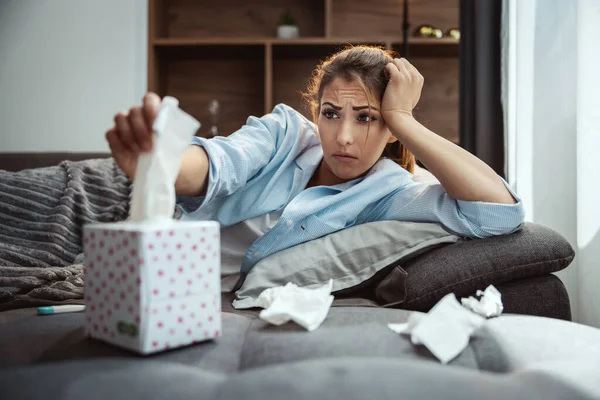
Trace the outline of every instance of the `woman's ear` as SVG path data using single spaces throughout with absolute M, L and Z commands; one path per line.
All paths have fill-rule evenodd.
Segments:
M 388 144 L 393 143 L 399 140 L 390 132 L 389 135 L 387 142 Z

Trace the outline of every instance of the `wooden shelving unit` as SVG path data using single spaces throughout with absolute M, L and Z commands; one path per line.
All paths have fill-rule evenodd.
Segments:
M 349 44 L 372 44 L 402 52 L 402 2 L 398 0 L 258 0 L 225 0 L 210 2 L 191 0 L 149 0 L 148 88 L 162 96 L 168 94 L 179 98 L 181 107 L 203 123 L 199 135 L 207 136 L 210 125 L 209 102 L 214 99 L 220 102 L 219 127 L 222 134 L 229 134 L 239 129 L 250 115 L 260 116 L 271 111 L 274 105 L 283 102 L 310 117 L 301 96 L 315 66 L 329 55 Z M 409 58 L 425 77 L 425 87 L 415 115 L 431 129 L 452 141 L 458 142 L 458 41 L 450 38 L 435 39 L 411 37 Z M 445 31 L 458 25 L 459 0 L 410 0 L 410 22 L 413 29 L 422 24 L 434 25 Z M 275 33 L 280 14 L 289 9 L 297 19 L 301 37 L 296 39 L 277 39 Z

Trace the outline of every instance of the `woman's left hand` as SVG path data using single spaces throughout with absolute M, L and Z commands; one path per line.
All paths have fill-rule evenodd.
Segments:
M 412 116 L 412 112 L 420 99 L 424 78 L 414 66 L 404 58 L 399 59 L 397 58 L 386 66 L 385 73 L 389 80 L 382 101 L 382 108 L 381 112 L 383 119 L 389 123 L 396 115 L 401 116 Z

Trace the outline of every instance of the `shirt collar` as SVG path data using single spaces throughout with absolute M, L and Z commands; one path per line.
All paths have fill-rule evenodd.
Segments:
M 295 161 L 298 166 L 304 173 L 308 173 L 307 176 L 312 176 L 319 165 L 323 157 L 323 151 L 319 142 L 317 144 L 309 148 L 296 159 Z M 393 161 L 386 158 L 381 158 L 364 176 L 359 177 L 347 182 L 331 186 L 329 187 L 335 190 L 343 191 L 351 187 L 382 170 L 387 171 L 391 169 L 394 170 L 398 168 L 402 169 L 404 171 L 400 166 Z
M 322 148 L 320 144 L 317 144 L 307 149 L 304 153 L 297 157 L 295 161 L 299 168 L 304 171 L 309 169 L 312 173 L 318 166 L 323 157 L 323 153 Z

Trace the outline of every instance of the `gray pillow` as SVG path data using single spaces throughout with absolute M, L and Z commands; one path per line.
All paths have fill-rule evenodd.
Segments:
M 281 286 L 291 282 L 301 287 L 319 287 L 333 279 L 333 293 L 354 287 L 368 280 L 388 266 L 416 256 L 436 246 L 458 242 L 463 239 L 447 231 L 440 224 L 396 221 L 378 221 L 354 226 L 276 253 L 262 260 L 253 267 L 240 288 L 236 291 L 237 299 L 243 304 L 243 299 L 256 299 L 263 290 L 272 287 Z

